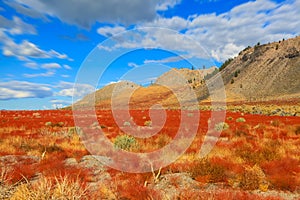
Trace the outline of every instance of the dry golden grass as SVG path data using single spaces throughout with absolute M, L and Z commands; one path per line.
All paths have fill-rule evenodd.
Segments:
M 33 200 L 50 200 L 48 199 L 74 200 L 88 199 L 87 194 L 87 188 L 78 180 L 73 180 L 66 176 L 64 177 L 56 177 L 52 179 L 44 177 L 40 177 L 36 182 L 32 183 L 28 182 L 20 184 L 16 187 L 15 191 L 9 199 L 12 200 L 18 200 L 22 199 Z

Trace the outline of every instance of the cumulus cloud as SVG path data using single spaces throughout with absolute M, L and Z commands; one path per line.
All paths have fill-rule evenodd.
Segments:
M 122 32 L 126 30 L 126 28 L 122 26 L 116 26 L 112 27 L 108 26 L 104 26 L 106 27 L 102 27 L 97 29 L 97 33 L 106 37 L 110 37 L 117 34 Z
M 8 56 L 14 56 L 21 60 L 25 60 L 28 58 L 26 57 L 39 58 L 48 58 L 50 57 L 48 53 L 47 52 L 42 50 L 39 48 L 34 44 L 26 40 L 23 40 L 20 44 L 16 44 L 13 40 L 6 40 L 8 41 L 4 41 L 3 54 L 3 55 Z
M 115 49 L 122 48 L 130 49 L 135 48 L 147 48 L 145 49 L 158 48 L 165 49 L 171 51 L 177 51 L 182 53 L 189 54 L 192 56 L 198 56 L 204 58 L 208 58 L 209 56 L 200 45 L 197 45 L 197 43 L 186 35 L 178 33 L 179 32 L 164 28 L 146 27 L 147 28 L 142 28 L 127 32 L 117 37 L 112 38 L 114 39 L 118 38 L 112 46 L 110 42 L 109 45 L 111 46 L 105 46 L 105 43 L 98 46 L 101 49 L 111 51 Z
M 53 99 L 49 101 L 52 103 L 61 104 L 69 104 L 72 102 L 70 101 L 59 99 Z
M 52 96 L 53 94 L 51 90 L 48 86 L 44 84 L 40 84 L 23 81 L 11 81 L 9 82 L 0 82 L 0 100 L 18 99 L 21 98 L 43 98 Z
M 10 20 L 0 15 L 0 28 L 3 28 L 8 32 L 13 35 L 28 34 L 36 34 L 36 30 L 35 27 L 30 24 L 25 23 L 23 20 L 18 17 L 14 16 L 12 20 Z
M 57 69 L 61 68 L 61 65 L 57 63 L 44 63 L 46 64 L 42 64 L 42 68 L 45 69 Z
M 181 3 L 181 0 L 165 0 L 167 1 L 163 1 L 157 4 L 156 6 L 156 10 L 160 11 L 164 11 L 170 9 L 168 8 L 172 8 L 177 5 Z
M 59 0 L 50 0 L 46 1 L 42 0 L 16 0 L 14 1 L 26 6 L 39 13 L 56 17 L 65 22 L 72 24 L 78 25 L 82 27 L 88 28 L 96 21 L 100 22 L 117 23 L 128 24 L 132 24 L 143 21 L 148 21 L 153 20 L 156 16 L 157 4 L 162 5 L 159 7 L 172 7 L 174 4 L 174 0 L 153 0 L 149 1 L 131 0 L 125 0 L 121 1 L 113 0 L 108 1 L 104 0 L 101 1 L 97 0 L 80 0 L 82 1 L 74 0 L 63 1 Z M 168 1 L 167 5 L 163 4 Z
M 2 51 L 4 56 L 13 57 L 11 56 L 16 57 L 20 60 L 28 60 L 28 57 L 33 58 L 54 58 L 65 59 L 69 59 L 67 55 L 65 54 L 61 54 L 53 50 L 47 51 L 41 49 L 36 45 L 35 44 L 28 41 L 29 40 L 24 40 L 20 43 L 19 44 L 15 43 L 12 39 L 7 36 L 2 32 L 2 39 L 1 36 L 1 32 L 0 35 L 0 42 L 2 41 L 4 44 Z
M 56 109 L 58 108 L 62 108 L 66 106 L 71 104 L 72 102 L 70 101 L 58 99 L 54 99 L 49 101 L 52 103 L 52 108 Z
M 189 22 L 189 21 L 183 18 L 176 16 L 169 18 L 165 18 L 159 17 L 161 18 L 156 18 L 154 21 L 143 23 L 141 27 L 160 27 L 167 28 L 175 30 L 182 30 L 188 28 Z
M 172 56 L 164 59 L 156 60 L 145 60 L 144 62 L 145 64 L 152 63 L 167 63 L 176 62 L 187 59 L 188 58 L 190 58 L 190 56 L 185 55 L 183 56 Z
M 9 35 L 35 34 L 37 34 L 35 27 L 30 24 L 25 23 L 22 19 L 16 16 L 13 16 L 12 21 L 0 15 L 0 43 L 3 43 L 2 52 L 4 56 L 16 57 L 20 60 L 25 60 L 29 61 L 28 57 L 29 58 L 55 58 L 73 60 L 66 55 L 67 54 L 62 54 L 52 49 L 47 51 L 41 49 L 35 44 L 27 40 L 23 40 L 19 43 L 16 43 Z
M 144 29 L 143 33 L 139 33 L 139 37 L 128 37 L 118 42 L 115 47 L 129 48 L 146 47 L 182 51 L 199 58 L 204 58 L 208 56 L 219 61 L 224 61 L 230 57 L 234 57 L 243 49 L 249 45 L 253 45 L 258 42 L 263 43 L 279 40 L 283 38 L 289 38 L 297 36 L 300 32 L 300 13 L 298 8 L 300 7 L 300 1 L 289 1 L 277 4 L 269 0 L 262 0 L 258 1 L 251 1 L 235 7 L 229 11 L 221 14 L 212 13 L 210 14 L 195 15 L 191 16 L 186 19 L 177 16 L 169 18 L 160 17 L 150 22 L 142 23 L 136 26 L 137 28 L 150 27 L 158 27 L 161 29 Z M 170 31 L 164 31 L 163 28 L 171 29 L 179 33 L 174 33 Z M 103 49 L 112 50 L 112 47 L 100 47 Z
M 30 61 L 30 62 L 25 63 L 24 66 L 31 69 L 38 69 L 39 67 L 37 63 L 35 62 Z
M 9 31 L 10 34 L 14 35 L 18 35 L 26 33 L 31 34 L 35 34 L 37 33 L 35 27 L 31 25 L 26 23 L 21 19 L 18 17 L 14 16 L 13 19 L 13 26 Z
M 62 89 L 55 95 L 59 96 L 74 97 L 78 98 L 79 97 L 81 98 L 88 94 L 89 94 L 95 91 L 95 88 L 92 86 L 88 84 L 76 84 L 69 82 L 65 82 L 63 81 L 58 84 L 57 88 Z

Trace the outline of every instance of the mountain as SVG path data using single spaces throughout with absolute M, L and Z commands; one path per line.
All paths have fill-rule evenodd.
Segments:
M 228 99 L 233 100 L 263 101 L 272 100 L 283 100 L 300 97 L 300 37 L 298 37 L 268 44 L 261 45 L 257 45 L 253 47 L 249 47 L 240 52 L 238 56 L 232 60 L 229 60 L 229 63 L 221 72 L 226 89 Z
M 124 81 L 108 85 L 85 97 L 74 105 L 78 107 L 85 106 L 94 101 L 95 96 L 95 107 L 109 109 L 113 102 L 113 106 L 119 108 L 123 108 L 129 105 L 131 109 L 146 109 L 156 104 L 160 104 L 168 108 L 177 108 L 180 106 L 179 102 L 184 102 L 188 106 L 190 101 L 194 98 L 193 93 L 198 101 L 210 101 L 210 96 L 217 96 L 225 89 L 227 102 L 281 100 L 300 99 L 300 37 L 295 38 L 289 39 L 262 45 L 258 44 L 253 47 L 248 47 L 239 53 L 237 57 L 228 60 L 220 67 L 220 74 L 218 68 L 214 67 L 205 70 L 177 69 L 174 68 L 158 77 L 155 83 L 147 87 L 142 87 L 134 83 L 128 81 Z M 211 86 L 215 89 L 209 91 L 207 86 Z M 218 101 L 225 101 L 221 97 Z M 114 101 L 111 101 L 112 96 Z
M 112 101 L 114 104 L 114 108 L 125 108 L 129 104 L 130 108 L 140 109 L 141 108 L 149 108 L 157 103 L 169 108 L 179 108 L 179 101 L 185 102 L 187 105 L 191 98 L 189 91 L 194 88 L 196 98 L 200 97 L 199 87 L 205 84 L 204 78 L 218 72 L 217 67 L 212 67 L 204 70 L 176 69 L 174 68 L 158 77 L 155 82 L 147 87 L 140 86 L 132 82 L 126 81 L 110 84 L 100 89 L 93 93 L 86 96 L 81 100 L 74 104 L 74 108 L 84 107 L 93 103 L 95 98 L 95 106 L 102 109 L 110 108 L 112 105 Z

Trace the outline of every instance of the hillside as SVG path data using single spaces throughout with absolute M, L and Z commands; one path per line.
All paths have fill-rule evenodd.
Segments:
M 221 72 L 223 77 L 223 80 L 226 86 L 226 91 L 228 99 L 235 100 L 263 101 L 270 100 L 284 100 L 292 98 L 300 98 L 300 37 L 262 45 L 257 45 L 251 48 L 247 48 L 238 54 L 239 55 L 231 61 L 229 65 L 224 68 Z
M 201 96 L 198 89 L 205 84 L 204 80 L 205 76 L 214 73 L 217 68 L 212 66 L 211 68 L 204 70 L 176 69 L 172 69 L 158 77 L 154 84 L 147 87 L 142 87 L 132 82 L 124 81 L 108 85 L 98 90 L 94 93 L 88 95 L 78 102 L 74 104 L 74 108 L 85 107 L 93 102 L 95 96 L 95 103 L 96 107 L 104 109 L 110 108 L 112 103 L 111 99 L 113 98 L 114 108 L 125 108 L 129 100 L 131 108 L 139 109 L 140 108 L 149 108 L 155 104 L 160 104 L 166 107 L 173 108 L 179 108 L 178 98 L 184 102 L 189 102 L 191 98 L 187 93 L 193 88 L 197 97 Z

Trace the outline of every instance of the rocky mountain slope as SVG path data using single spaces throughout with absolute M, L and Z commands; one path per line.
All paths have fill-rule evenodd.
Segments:
M 235 58 L 221 71 L 224 83 L 225 83 L 227 95 L 229 99 L 234 100 L 264 101 L 269 100 L 285 100 L 291 98 L 300 98 L 300 37 L 262 45 L 257 45 L 251 48 L 249 47 L 244 50 Z

